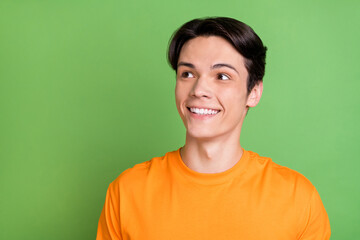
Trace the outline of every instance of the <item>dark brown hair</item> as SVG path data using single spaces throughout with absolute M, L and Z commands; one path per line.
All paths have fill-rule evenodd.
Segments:
M 266 48 L 257 34 L 253 30 L 253 29 L 244 23 L 234 19 L 225 17 L 218 17 L 214 18 L 195 19 L 188 22 L 183 25 L 175 32 L 171 38 L 168 50 L 168 60 L 173 69 L 177 72 L 178 57 L 179 59 L 180 52 L 184 44 L 191 39 L 201 36 L 218 36 L 223 38 L 229 42 L 245 59 L 245 66 L 248 72 L 248 77 L 247 90 L 249 94 L 253 87 L 263 79 L 265 72 L 265 68 Z

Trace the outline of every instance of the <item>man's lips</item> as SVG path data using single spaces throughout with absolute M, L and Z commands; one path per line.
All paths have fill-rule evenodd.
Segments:
M 187 107 L 188 110 L 192 113 L 200 115 L 216 115 L 219 111 L 220 113 L 220 110 L 209 108 L 193 107 Z

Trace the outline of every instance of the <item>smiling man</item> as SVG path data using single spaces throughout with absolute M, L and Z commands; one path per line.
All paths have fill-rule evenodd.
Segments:
M 104 207 L 99 220 L 97 239 L 144 239 L 151 240 L 204 239 L 208 240 L 231 239 L 287 239 L 330 239 L 330 227 L 328 217 L 315 187 L 302 175 L 294 171 L 276 164 L 271 159 L 243 149 L 239 141 L 243 122 L 249 108 L 257 105 L 261 97 L 263 88 L 262 80 L 264 75 L 266 48 L 255 32 L 246 24 L 230 18 L 193 19 L 177 30 L 171 40 L 168 53 L 169 61 L 176 74 L 176 106 L 186 128 L 186 140 L 184 146 L 178 150 L 137 165 L 125 171 L 109 186 Z

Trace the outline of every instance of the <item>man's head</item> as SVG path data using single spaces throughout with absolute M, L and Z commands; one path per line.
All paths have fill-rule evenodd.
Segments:
M 265 66 L 266 48 L 256 33 L 246 24 L 235 19 L 223 17 L 214 18 L 195 19 L 186 23 L 177 30 L 171 39 L 168 51 L 168 59 L 173 69 L 177 71 L 179 57 L 182 48 L 186 42 L 197 37 L 204 36 L 217 36 L 223 38 L 231 44 L 245 59 L 245 66 L 248 72 L 247 92 L 249 93 L 255 85 L 262 81 L 265 71 Z
M 176 72 L 175 100 L 177 108 L 187 130 L 187 137 L 207 140 L 228 136 L 235 140 L 239 139 L 243 121 L 249 108 L 257 105 L 261 97 L 263 88 L 262 81 L 264 73 L 266 49 L 259 38 L 250 27 L 239 21 L 228 18 L 210 18 L 193 20 L 183 25 L 173 36 L 169 48 L 169 61 Z

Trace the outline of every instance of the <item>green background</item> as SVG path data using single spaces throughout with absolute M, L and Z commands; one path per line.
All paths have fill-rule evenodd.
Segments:
M 108 184 L 127 168 L 180 147 L 184 142 L 184 128 L 176 110 L 174 99 L 175 75 L 166 62 L 166 50 L 169 38 L 175 29 L 192 18 L 208 16 L 230 16 L 246 22 L 260 35 L 268 49 L 267 68 L 264 80 L 264 93 L 260 104 L 249 112 L 244 124 L 241 141 L 244 148 L 272 158 L 276 162 L 301 172 L 317 187 L 329 215 L 332 228 L 332 239 L 356 239 L 360 234 L 360 165 L 359 161 L 360 119 L 359 103 L 360 71 L 359 63 L 360 49 L 360 0 L 332 1 L 327 0 L 309 1 L 252 0 L 164 1 L 86 0 L 59 1 L 2 1 L 0 6 L 0 239 L 95 239 L 98 219 L 103 205 Z

